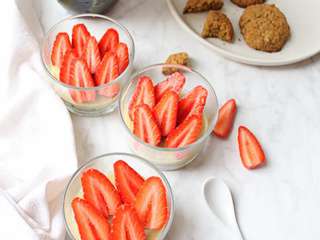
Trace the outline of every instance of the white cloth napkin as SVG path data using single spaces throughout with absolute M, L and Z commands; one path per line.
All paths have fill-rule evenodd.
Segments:
M 2 12 L 0 16 L 1 33 L 0 50 L 0 227 L 0 239 L 22 239 L 26 240 L 33 239 L 64 239 L 65 231 L 62 210 L 62 195 L 69 177 L 75 171 L 77 164 L 72 126 L 69 114 L 61 101 L 53 92 L 46 80 L 46 75 L 41 64 L 39 49 L 39 41 L 41 37 L 41 29 L 29 1 L 10 1 L 2 1 Z

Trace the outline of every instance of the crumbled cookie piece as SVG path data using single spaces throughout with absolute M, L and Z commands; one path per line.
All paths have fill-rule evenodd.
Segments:
M 190 13 L 201 12 L 211 10 L 218 10 L 222 8 L 223 6 L 223 0 L 188 0 L 185 7 L 183 11 L 184 15 L 186 13 Z
M 214 38 L 218 38 L 224 41 L 231 42 L 233 41 L 233 38 L 234 32 L 232 24 L 228 17 L 224 14 L 218 11 L 210 11 L 207 17 L 203 27 L 202 34 L 201 34 L 203 38 L 210 38 L 210 37 Z
M 165 63 L 168 64 L 177 64 L 187 66 L 188 64 L 189 58 L 187 53 L 185 52 L 181 52 L 179 53 L 171 54 L 167 59 Z M 173 73 L 178 71 L 178 69 L 177 68 L 169 67 L 164 67 L 163 70 L 163 74 L 168 75 L 172 74 Z
M 251 47 L 258 50 L 269 52 L 276 52 L 281 50 L 289 38 L 290 36 L 290 28 L 288 24 L 287 20 L 285 16 L 275 5 L 263 4 L 258 4 L 247 7 L 240 19 L 239 24 L 241 32 L 247 44 Z
M 260 4 L 261 4 L 265 2 L 265 0 L 231 0 L 231 2 L 232 2 L 240 7 L 245 8 L 251 5 Z

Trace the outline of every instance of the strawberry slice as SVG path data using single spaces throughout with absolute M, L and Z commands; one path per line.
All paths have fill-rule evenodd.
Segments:
M 134 208 L 134 207 L 125 204 L 118 208 L 117 212 L 113 220 L 112 225 L 112 239 L 115 240 L 145 240 L 146 238 L 143 225 L 140 221 L 138 216 Z
M 75 217 L 78 227 L 81 238 L 81 240 L 99 240 L 97 239 L 111 240 L 110 227 L 107 219 L 95 208 L 85 200 L 81 199 L 77 197 L 72 202 L 72 206 Z
M 186 118 L 192 115 L 201 115 L 203 112 L 207 97 L 208 93 L 206 89 L 201 86 L 197 86 L 189 92 L 185 97 L 180 100 L 178 108 L 178 123 L 179 123 L 183 122 Z
M 168 211 L 166 191 L 165 187 L 162 182 L 162 180 L 158 177 L 153 176 L 147 179 L 138 193 L 136 198 L 135 207 L 139 218 L 146 228 L 151 229 L 160 229 L 167 223 L 168 217 Z
M 228 137 L 231 131 L 233 125 L 237 110 L 236 102 L 234 99 L 230 99 L 220 108 L 218 116 L 218 119 L 214 129 L 213 132 L 217 137 L 224 138 Z
M 118 60 L 115 54 L 107 52 L 104 56 L 102 60 L 98 66 L 96 70 L 95 79 L 95 84 L 98 86 L 109 82 L 115 79 L 119 76 L 119 67 Z
M 134 125 L 133 132 L 135 135 L 145 142 L 150 144 L 154 146 L 156 146 L 160 143 L 161 139 L 161 132 L 159 128 L 151 110 L 148 105 L 144 104 L 142 104 L 136 107 L 134 119 L 133 124 Z
M 240 155 L 243 165 L 248 169 L 254 169 L 259 167 L 265 164 L 266 160 L 265 155 L 261 146 L 259 142 L 252 132 L 244 126 L 240 126 L 238 130 L 238 140 Z
M 99 89 L 99 94 L 105 97 L 110 98 L 115 98 L 113 97 L 117 96 L 120 91 L 120 84 L 118 83 L 114 83 L 114 84 L 107 86 L 100 90 Z
M 196 141 L 199 137 L 201 135 L 203 122 L 202 120 L 202 116 L 196 115 L 192 115 L 183 121 L 177 128 L 170 132 L 170 133 L 167 137 L 165 143 L 165 147 L 172 148 L 183 147 Z
M 155 86 L 155 91 L 156 101 L 158 102 L 166 91 L 168 90 L 172 90 L 176 92 L 179 95 L 185 83 L 185 77 L 182 73 L 178 72 L 174 72 L 176 73 L 171 74 L 167 79 L 159 83 Z
M 62 32 L 58 33 L 54 42 L 51 54 L 51 59 L 52 65 L 56 66 L 60 68 L 62 64 L 64 55 L 68 50 L 72 48 L 68 34 L 65 32 Z
M 124 43 L 120 42 L 116 47 L 115 52 L 118 58 L 119 64 L 119 73 L 121 74 L 127 67 L 129 63 L 129 54 L 127 45 Z
M 144 182 L 144 178 L 140 175 L 132 168 L 125 162 L 121 160 L 118 160 L 118 161 L 114 163 L 114 167 L 115 181 L 116 185 L 122 200 L 124 203 L 133 204 L 135 201 L 137 192 L 139 191 L 141 187 Z
M 76 54 L 80 57 L 83 53 L 88 40 L 89 40 L 90 34 L 85 25 L 83 24 L 77 24 L 73 26 L 72 33 L 72 44 Z
M 88 88 L 90 87 L 94 87 L 94 82 L 87 66 L 86 62 L 82 59 L 75 59 L 71 65 L 71 74 L 70 81 L 71 85 L 78 87 L 84 87 Z M 96 97 L 95 91 L 86 91 L 74 90 L 70 90 L 71 96 L 75 102 L 81 103 L 84 102 L 88 102 L 95 101 L 95 97 Z
M 153 82 L 152 82 L 151 78 L 150 78 L 146 76 L 140 76 L 138 80 L 137 85 L 133 94 L 131 100 L 129 104 L 129 115 L 132 121 L 134 118 L 134 113 L 136 106 L 141 105 L 139 104 L 144 104 L 148 105 L 152 110 L 155 105 L 155 98 Z
M 60 81 L 61 81 L 66 84 L 71 84 L 71 74 L 72 64 L 73 64 L 75 59 L 77 58 L 76 55 L 72 49 L 69 49 L 65 54 L 64 58 L 63 59 L 62 65 L 60 69 L 60 73 L 59 75 Z
M 82 57 L 86 62 L 90 71 L 91 74 L 94 74 L 96 71 L 97 67 L 99 64 L 101 60 L 100 54 L 97 41 L 95 37 L 94 36 L 90 36 L 85 46 L 83 55 L 82 56 Z
M 113 215 L 116 213 L 116 209 L 121 205 L 121 201 L 120 196 L 118 192 L 108 178 L 104 174 L 99 171 L 95 169 L 89 169 L 84 172 L 81 179 L 83 190 L 84 195 L 84 199 L 86 200 L 103 214 L 107 219 L 109 215 Z
M 162 136 L 167 136 L 176 126 L 177 115 L 178 111 L 178 107 L 179 97 L 177 93 L 173 91 L 169 90 L 164 94 L 160 100 L 156 105 L 153 111 L 154 111 L 154 115 L 156 120 L 157 120 L 158 126 L 160 126 Z
M 100 40 L 99 43 L 99 47 L 101 55 L 102 57 L 107 52 L 114 52 L 119 42 L 119 35 L 117 31 L 118 30 L 112 29 L 114 28 L 109 28 L 104 34 Z

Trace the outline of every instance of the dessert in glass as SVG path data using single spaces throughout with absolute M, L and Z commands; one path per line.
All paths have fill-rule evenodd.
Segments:
M 136 239 L 161 240 L 165 238 L 173 222 L 174 208 L 174 204 L 173 195 L 169 184 L 165 176 L 155 167 L 149 162 L 135 155 L 124 153 L 110 153 L 94 158 L 78 169 L 72 177 L 66 188 L 63 205 L 64 217 L 68 234 L 71 239 L 79 240 L 92 239 L 127 239 Z
M 83 14 L 70 17 L 62 20 L 53 26 L 48 32 L 43 40 L 41 52 L 42 62 L 47 72 L 49 81 L 55 91 L 63 100 L 69 111 L 82 116 L 98 116 L 106 114 L 113 111 L 117 105 L 117 101 L 123 86 L 129 78 L 131 73 L 134 55 L 134 45 L 132 37 L 126 28 L 114 20 L 105 16 L 93 14 Z
M 210 83 L 199 73 L 185 66 L 180 65 L 162 64 L 158 64 L 147 67 L 133 75 L 125 88 L 122 92 L 120 98 L 120 111 L 122 122 L 128 134 L 128 142 L 130 147 L 134 153 L 150 161 L 162 170 L 172 170 L 181 168 L 189 163 L 198 156 L 204 147 L 214 127 L 216 121 L 218 110 L 218 101 L 214 90 Z M 175 69 L 170 75 L 165 75 L 168 69 Z

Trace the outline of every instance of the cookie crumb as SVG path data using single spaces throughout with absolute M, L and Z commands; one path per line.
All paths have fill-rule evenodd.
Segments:
M 225 14 L 218 11 L 209 11 L 208 15 L 204 24 L 201 36 L 204 38 L 218 38 L 224 41 L 228 42 L 232 42 L 234 33 L 233 27 L 231 22 L 227 16 Z
M 180 53 L 175 53 L 170 55 L 167 59 L 165 63 L 168 64 L 177 64 L 187 66 L 188 64 L 189 58 L 188 53 L 184 52 L 178 52 Z M 178 71 L 178 69 L 177 68 L 169 67 L 164 67 L 162 71 L 164 75 L 169 75 L 173 73 Z
M 211 10 L 218 10 L 222 8 L 224 3 L 223 0 L 188 0 L 185 7 L 183 11 L 184 14 L 189 13 L 201 12 Z

